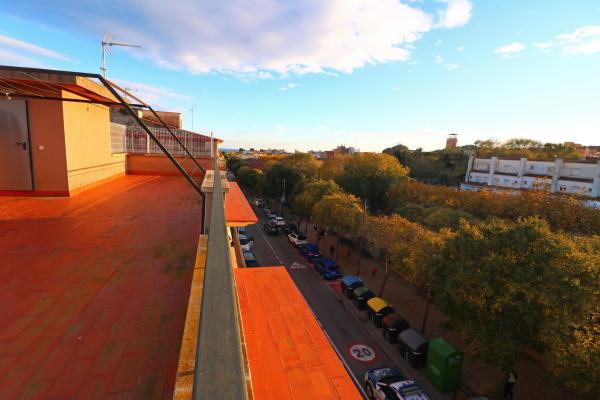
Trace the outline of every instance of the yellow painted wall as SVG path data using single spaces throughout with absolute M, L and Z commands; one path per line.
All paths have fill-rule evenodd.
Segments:
M 125 154 L 112 154 L 111 147 L 110 124 L 109 110 L 107 106 L 87 103 L 63 102 L 63 115 L 65 138 L 67 168 L 68 174 L 68 186 L 71 191 L 125 172 Z M 69 92 L 63 91 L 61 95 L 65 98 L 82 98 Z
M 58 101 L 38 100 L 28 100 L 28 109 L 34 183 L 36 191 L 68 192 L 67 164 L 65 146 L 63 116 L 63 103 Z
M 179 171 L 165 155 L 127 154 L 127 174 L 142 175 L 165 175 L 182 176 Z M 177 156 L 175 158 L 190 175 L 197 176 L 203 176 L 202 172 L 191 159 L 185 157 Z M 212 169 L 212 160 L 208 157 L 198 157 L 197 159 L 200 165 L 206 170 Z

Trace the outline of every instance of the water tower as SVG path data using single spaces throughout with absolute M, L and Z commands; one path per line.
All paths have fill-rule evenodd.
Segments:
M 457 134 L 450 134 L 447 139 L 445 148 L 448 149 L 453 149 L 457 147 Z

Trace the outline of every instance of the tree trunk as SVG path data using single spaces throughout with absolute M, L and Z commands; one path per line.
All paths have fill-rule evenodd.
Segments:
M 428 288 L 426 297 L 426 301 L 424 313 L 422 322 L 421 331 L 422 334 L 425 335 L 427 319 L 428 319 L 428 314 L 431 297 L 431 288 Z
M 305 228 L 305 236 L 309 237 L 308 236 L 308 232 L 309 218 L 306 219 Z
M 338 263 L 339 255 L 340 243 L 341 239 L 339 234 L 336 233 L 337 246 L 336 249 L 335 259 L 336 263 Z
M 379 297 L 383 297 L 383 295 L 384 289 L 388 279 L 389 275 L 388 260 L 388 256 L 386 252 L 385 257 L 385 273 L 384 277 L 379 293 Z
M 362 239 L 363 238 L 359 239 L 359 250 L 358 259 L 357 263 L 356 276 L 360 276 L 360 271 L 362 255 Z

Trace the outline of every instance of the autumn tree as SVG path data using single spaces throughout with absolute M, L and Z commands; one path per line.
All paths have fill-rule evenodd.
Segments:
M 313 213 L 314 206 L 325 196 L 337 192 L 341 190 L 337 184 L 332 180 L 314 180 L 304 185 L 302 191 L 295 196 L 292 202 L 293 208 L 296 214 L 305 219 L 307 224 Z M 305 233 L 307 229 L 305 226 Z
M 320 167 L 319 174 L 320 179 L 334 179 L 343 173 L 344 167 L 348 162 L 352 156 L 345 154 L 334 154 L 333 158 L 323 161 Z
M 337 237 L 336 259 L 338 258 L 340 241 L 342 235 L 347 234 L 354 237 L 358 232 L 360 225 L 361 212 L 360 203 L 358 198 L 349 194 L 337 192 L 325 196 L 315 204 L 313 211 L 313 217 L 316 223 L 322 226 L 335 230 Z
M 454 237 L 446 241 L 437 269 L 433 277 L 434 299 L 449 318 L 449 326 L 462 332 L 472 345 L 476 355 L 497 366 L 507 368 L 513 365 L 520 352 L 526 347 L 544 354 L 552 352 L 553 338 L 570 333 L 574 324 L 586 318 L 586 311 L 594 300 L 593 294 L 598 282 L 598 267 L 600 263 L 600 255 L 577 244 L 583 237 L 576 241 L 559 232 L 552 232 L 547 223 L 537 217 L 529 217 L 514 223 L 498 220 L 476 225 L 463 224 Z
M 371 210 L 378 212 L 384 208 L 385 204 L 385 196 L 388 190 L 408 175 L 408 169 L 400 164 L 396 158 L 388 154 L 366 153 L 360 153 L 351 157 L 346 164 L 342 173 L 336 178 L 336 182 L 345 190 L 361 198 L 367 199 Z

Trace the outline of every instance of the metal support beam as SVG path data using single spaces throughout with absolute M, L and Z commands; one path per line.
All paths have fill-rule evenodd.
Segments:
M 201 196 L 203 202 L 201 220 L 202 218 L 201 234 L 204 234 L 205 208 L 204 206 L 206 201 L 205 195 L 201 190 L 201 188 L 177 161 L 174 157 L 162 143 L 158 139 L 136 113 L 125 101 L 120 95 L 103 77 L 96 73 L 96 77 L 121 103 L 130 114 L 138 123 L 147 134 L 171 161 L 176 168 L 181 172 L 188 181 Z

